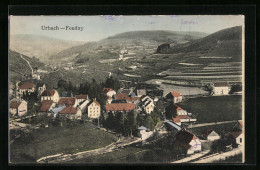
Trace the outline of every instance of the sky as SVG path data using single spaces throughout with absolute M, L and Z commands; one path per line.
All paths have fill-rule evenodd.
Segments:
M 9 30 L 10 36 L 18 34 L 37 34 L 47 36 L 52 38 L 77 41 L 97 41 L 119 33 L 131 31 L 146 30 L 158 30 L 181 31 L 192 31 L 208 33 L 213 33 L 220 30 L 236 26 L 243 25 L 244 19 L 242 15 L 192 15 L 188 16 L 182 15 L 144 15 L 140 16 L 136 15 L 129 16 L 123 15 L 119 16 L 109 15 L 102 15 L 98 16 L 9 16 Z M 63 29 L 55 30 L 42 30 L 42 26 L 57 27 L 61 28 L 72 27 L 83 27 L 83 31 L 77 30 L 67 30 Z

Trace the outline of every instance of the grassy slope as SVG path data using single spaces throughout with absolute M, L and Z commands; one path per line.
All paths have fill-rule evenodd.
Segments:
M 79 125 L 75 127 L 66 128 L 64 127 L 58 127 L 39 129 L 34 132 L 34 138 L 29 143 L 25 143 L 19 140 L 18 138 L 15 142 L 11 144 L 10 148 L 11 158 L 11 162 L 19 163 L 20 162 L 26 162 L 29 160 L 23 160 L 24 158 L 23 154 L 28 155 L 35 158 L 35 152 L 34 148 L 36 148 L 36 158 L 38 159 L 44 156 L 46 156 L 61 153 L 67 154 L 70 153 L 76 153 L 82 151 L 95 149 L 106 146 L 115 141 L 116 141 L 116 137 L 109 133 L 97 129 L 87 124 L 85 125 Z
M 16 82 L 19 79 L 23 77 L 21 74 L 26 75 L 27 75 L 31 74 L 31 70 L 29 66 L 26 61 L 25 61 L 20 57 L 20 53 L 19 53 L 15 51 L 9 50 L 9 80 Z M 28 57 L 29 56 L 21 55 L 27 60 L 28 60 L 33 68 L 43 68 L 44 66 L 44 64 L 36 59 Z
M 242 119 L 242 96 L 238 95 L 234 96 L 213 96 L 207 97 L 191 98 L 184 102 L 177 104 L 181 107 L 196 116 L 199 123 L 205 123 L 223 121 L 235 120 Z

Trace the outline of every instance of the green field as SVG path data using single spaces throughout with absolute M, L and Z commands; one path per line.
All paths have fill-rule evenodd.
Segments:
M 218 133 L 219 135 L 223 136 L 227 133 L 231 131 L 232 131 L 233 127 L 235 126 L 236 122 L 233 122 L 229 123 L 222 124 L 212 125 L 206 126 L 194 128 L 188 128 L 189 131 L 195 134 L 196 134 L 196 136 L 200 137 L 200 135 L 207 130 L 211 129 Z
M 238 120 L 242 119 L 242 96 L 238 95 L 235 95 L 231 96 L 212 96 L 208 97 L 190 98 L 183 102 L 178 104 L 181 107 L 191 113 L 197 118 L 197 122 L 199 123 L 203 123 L 218 122 L 223 121 Z
M 82 159 L 78 159 L 67 162 L 68 163 L 72 164 L 77 163 L 132 163 L 139 163 L 143 162 L 143 159 L 144 155 L 148 150 L 136 147 L 128 147 L 123 149 L 122 149 L 100 155 L 98 155 Z
M 90 150 L 100 148 L 108 145 L 116 141 L 116 136 L 112 134 L 99 130 L 87 123 L 88 124 L 84 124 L 75 126 L 43 128 L 32 131 L 30 135 L 26 137 L 23 136 L 19 138 L 14 140 L 14 141 L 10 146 L 10 161 L 13 163 L 31 163 L 40 158 L 45 156 L 57 154 L 62 153 L 66 154 L 71 153 L 76 153 L 82 151 Z

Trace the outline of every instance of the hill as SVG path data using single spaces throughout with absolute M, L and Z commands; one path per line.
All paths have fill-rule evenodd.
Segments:
M 89 42 L 81 45 L 77 45 L 61 51 L 51 57 L 52 61 L 56 63 L 67 61 L 76 60 L 80 58 L 93 58 L 100 59 L 99 54 L 103 55 L 110 56 L 110 53 L 114 53 L 118 54 L 121 49 L 126 48 L 129 52 L 134 53 L 138 53 L 139 50 L 145 50 L 150 52 L 148 53 L 152 53 L 156 51 L 157 46 L 164 42 L 167 42 L 175 45 L 178 44 L 183 43 L 203 37 L 208 35 L 204 33 L 194 32 L 186 33 L 188 32 L 182 32 L 164 31 L 158 30 L 156 31 L 138 31 L 126 32 L 114 35 L 104 39 L 97 42 Z M 110 58 L 112 57 L 107 57 Z
M 27 76 L 31 75 L 32 71 L 30 67 L 26 61 L 24 60 L 27 60 L 30 64 L 33 69 L 39 68 L 43 68 L 44 66 L 45 65 L 36 58 L 32 58 L 25 55 L 19 53 L 15 51 L 9 50 L 9 81 L 14 82 L 16 82 L 22 78 L 29 77 Z M 20 55 L 23 55 L 21 56 L 25 59 L 22 59 Z
M 200 39 L 196 40 L 186 43 L 173 46 L 168 50 L 167 51 L 163 51 L 160 53 L 164 53 L 171 54 L 193 52 L 197 52 L 200 54 L 210 56 L 216 56 L 214 55 L 222 56 L 233 57 L 234 60 L 237 59 L 240 61 L 242 52 L 242 48 L 241 44 L 242 40 L 242 29 L 241 25 L 236 27 L 228 28 L 217 32 Z
M 16 35 L 10 36 L 10 49 L 14 50 L 28 56 L 32 57 L 34 56 L 42 61 L 48 60 L 50 56 L 51 56 L 61 51 L 73 46 L 78 45 L 83 43 L 81 42 L 72 41 L 56 39 L 45 36 L 40 35 L 28 34 L 18 34 Z

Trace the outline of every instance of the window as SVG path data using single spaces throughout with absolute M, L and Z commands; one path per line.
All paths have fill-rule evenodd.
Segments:
M 242 143 L 242 138 L 240 138 L 240 143 Z

